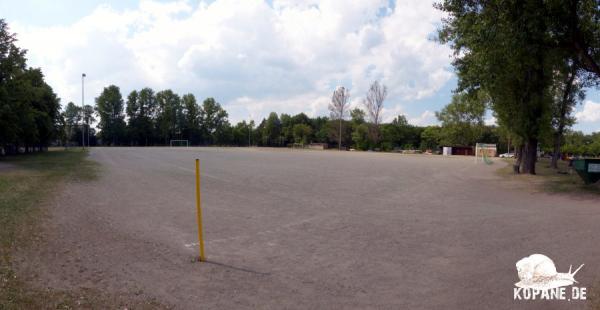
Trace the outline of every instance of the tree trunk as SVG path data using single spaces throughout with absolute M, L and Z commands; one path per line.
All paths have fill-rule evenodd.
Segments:
M 568 108 L 570 104 L 569 100 L 573 94 L 571 94 L 573 88 L 573 84 L 575 80 L 576 73 L 576 69 L 574 67 L 572 72 L 569 74 L 565 84 L 565 88 L 560 102 L 558 120 L 558 127 L 555 133 L 554 138 L 554 150 L 551 165 L 552 168 L 557 169 L 558 155 L 560 151 L 561 143 L 561 139 L 563 135 L 565 128 L 567 124 L 567 116 Z
M 515 174 L 519 174 L 520 172 L 520 168 L 522 160 L 522 154 L 523 146 L 521 145 L 517 146 L 515 146 L 515 162 L 513 166 L 513 171 Z
M 535 169 L 535 165 L 537 160 L 537 147 L 538 141 L 534 138 L 529 138 L 526 142 L 522 149 L 521 160 L 520 164 L 521 168 L 521 173 L 536 175 Z

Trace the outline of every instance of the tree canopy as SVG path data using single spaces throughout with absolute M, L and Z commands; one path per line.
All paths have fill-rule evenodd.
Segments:
M 58 129 L 63 122 L 61 118 L 59 100 L 49 85 L 45 81 L 41 69 L 28 68 L 26 62 L 26 51 L 16 46 L 17 38 L 9 29 L 5 21 L 0 18 L 0 153 L 17 153 L 21 147 L 25 152 L 35 149 L 42 149 L 48 146 L 53 139 L 58 137 Z
M 499 0 L 486 1 L 480 0 L 444 0 L 436 6 L 447 14 L 439 33 L 440 42 L 449 44 L 454 50 L 454 64 L 459 79 L 458 91 L 471 93 L 483 90 L 490 96 L 491 104 L 500 126 L 504 127 L 519 138 L 519 162 L 521 172 L 534 174 L 538 143 L 551 120 L 553 103 L 551 93 L 554 81 L 553 73 L 570 60 L 578 63 L 582 70 L 581 75 L 598 75 L 600 28 L 598 22 L 599 13 L 597 1 L 589 0 L 585 1 Z

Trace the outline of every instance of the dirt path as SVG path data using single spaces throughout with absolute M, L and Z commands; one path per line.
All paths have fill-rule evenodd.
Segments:
M 382 154 L 275 150 L 200 148 L 95 148 L 90 156 L 104 166 L 99 181 L 82 184 L 70 184 L 51 205 L 51 217 L 47 221 L 47 245 L 22 256 L 21 274 L 37 275 L 35 283 L 61 289 L 91 288 L 113 293 L 155 298 L 161 302 L 181 309 L 244 308 L 278 309 L 381 308 L 513 309 L 520 308 L 558 309 L 567 307 L 584 308 L 584 302 L 517 302 L 513 300 L 513 287 L 517 279 L 515 261 L 534 253 L 543 253 L 552 258 L 560 272 L 566 272 L 569 265 L 587 264 L 576 277 L 581 286 L 591 287 L 600 274 L 600 204 L 598 200 L 574 200 L 565 196 L 529 193 L 504 186 L 492 172 L 497 166 L 474 165 L 472 159 Z M 194 197 L 193 158 L 200 158 L 202 163 L 207 263 L 194 263 L 197 249 Z

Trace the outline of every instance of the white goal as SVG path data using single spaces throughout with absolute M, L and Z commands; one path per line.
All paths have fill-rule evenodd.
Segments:
M 475 152 L 475 160 L 476 164 L 478 162 L 478 158 L 481 158 L 482 162 L 489 164 L 493 163 L 491 159 L 491 158 L 496 156 L 497 148 L 496 144 L 476 143 Z
M 179 147 L 183 146 L 188 147 L 189 145 L 189 141 L 187 140 L 170 140 L 170 147 Z

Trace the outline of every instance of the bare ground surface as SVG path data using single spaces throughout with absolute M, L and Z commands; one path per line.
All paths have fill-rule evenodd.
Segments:
M 575 277 L 587 289 L 600 280 L 600 200 L 529 192 L 501 179 L 493 173 L 502 163 L 492 165 L 474 164 L 472 158 L 450 158 L 391 154 L 219 148 L 94 148 L 90 157 L 103 165 L 98 181 L 68 185 L 49 205 L 49 217 L 44 223 L 45 243 L 19 253 L 17 266 L 33 285 L 67 290 L 92 289 L 112 294 L 136 295 L 140 298 L 156 298 L 160 303 L 182 309 L 242 308 L 287 309 L 387 308 L 440 309 L 504 309 L 527 308 L 549 309 L 584 308 L 587 303 L 578 301 L 513 301 L 513 288 L 517 278 L 515 261 L 534 253 L 541 253 L 553 258 L 559 272 L 567 272 L 569 264 L 587 264 Z M 194 158 L 200 158 L 202 167 L 202 193 L 208 263 L 196 263 L 197 243 L 194 195 Z

